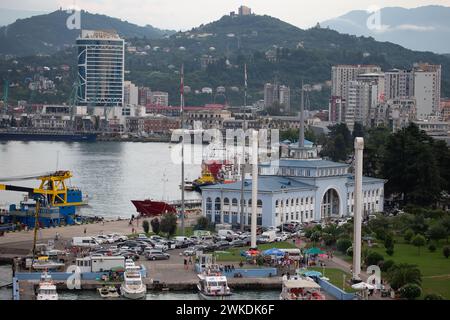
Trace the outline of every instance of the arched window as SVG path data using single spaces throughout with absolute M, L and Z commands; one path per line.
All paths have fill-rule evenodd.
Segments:
M 262 200 L 258 200 L 257 202 L 257 206 L 258 208 L 262 208 L 263 204 Z
M 238 200 L 235 198 L 233 198 L 232 201 L 232 206 L 238 206 Z
M 229 206 L 230 202 L 229 198 L 224 198 L 224 206 Z
M 212 200 L 209 196 L 206 201 L 206 210 L 212 210 Z
M 216 211 L 220 211 L 221 209 L 221 201 L 219 197 L 218 196 L 215 200 L 215 209 Z

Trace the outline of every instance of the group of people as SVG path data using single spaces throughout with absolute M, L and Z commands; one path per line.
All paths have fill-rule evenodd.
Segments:
M 230 273 L 228 272 L 233 272 L 235 269 L 234 265 L 227 265 L 223 266 L 221 265 L 220 264 L 219 269 L 221 272 Z

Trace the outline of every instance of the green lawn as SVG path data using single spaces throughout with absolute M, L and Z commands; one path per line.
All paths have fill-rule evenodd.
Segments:
M 356 292 L 356 290 L 352 289 L 350 284 L 349 286 L 348 281 L 348 280 L 352 278 L 352 275 L 343 271 L 339 269 L 329 268 L 311 267 L 307 269 L 317 271 L 322 273 L 322 275 L 330 279 L 329 282 L 341 289 L 343 289 L 344 281 L 344 274 L 345 276 L 345 284 L 344 291 L 350 293 Z
M 390 257 L 386 253 L 384 247 L 374 248 L 371 250 L 378 252 L 383 255 L 385 260 L 392 260 L 396 263 L 405 263 L 417 265 L 422 273 L 422 287 L 424 294 L 431 293 L 436 293 L 441 295 L 447 299 L 450 299 L 450 259 L 446 259 L 443 255 L 442 251 L 443 245 L 437 246 L 437 250 L 433 253 L 429 251 L 427 247 L 422 247 L 419 255 L 418 248 L 406 243 L 398 243 L 398 240 L 394 248 L 394 255 Z
M 244 259 L 241 255 L 240 256 L 241 251 L 246 251 L 251 247 L 243 247 L 241 248 L 232 248 L 216 254 L 217 260 L 217 261 L 226 262 L 238 262 Z M 262 251 L 274 248 L 285 249 L 297 248 L 292 243 L 288 242 L 276 242 L 274 243 L 258 245 L 258 249 Z

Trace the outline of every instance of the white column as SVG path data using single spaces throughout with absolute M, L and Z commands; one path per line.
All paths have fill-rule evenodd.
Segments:
M 252 133 L 252 200 L 251 223 L 251 247 L 256 249 L 257 245 L 256 241 L 257 225 L 257 212 L 258 190 L 258 135 L 258 131 L 254 130 Z
M 363 159 L 364 139 L 359 137 L 355 139 L 355 178 L 354 197 L 355 201 L 354 208 L 354 226 L 353 261 L 353 280 L 360 280 L 361 266 L 361 240 L 362 218 L 362 204 L 363 200 L 362 187 Z

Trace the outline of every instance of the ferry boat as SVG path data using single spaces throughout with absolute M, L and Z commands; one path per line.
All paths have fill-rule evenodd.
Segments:
M 280 295 L 280 300 L 325 300 L 325 296 L 320 292 L 320 285 L 315 282 L 315 281 L 304 278 L 299 277 L 295 277 L 288 280 L 284 280 L 282 286 L 282 291 Z
M 50 275 L 47 272 L 43 272 L 45 273 L 42 273 L 37 295 L 36 299 L 39 300 L 58 300 L 58 294 L 56 289 L 56 285 L 53 282 Z
M 147 289 L 143 281 L 140 271 L 140 267 L 136 266 L 128 266 L 124 274 L 124 281 L 120 287 L 121 293 L 125 298 L 137 300 L 138 299 L 144 299 L 146 296 Z
M 227 279 L 225 276 L 215 275 L 217 276 L 202 275 L 198 275 L 199 279 L 199 283 L 196 285 L 199 291 L 199 295 L 201 299 L 206 300 L 228 300 L 232 296 L 232 292 L 228 286 Z

